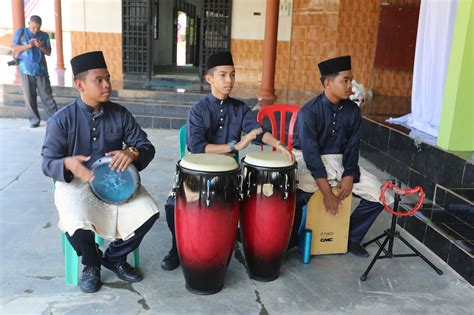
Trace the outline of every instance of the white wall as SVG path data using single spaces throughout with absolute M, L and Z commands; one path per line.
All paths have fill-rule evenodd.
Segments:
M 6 1 L 4 0 L 4 3 L 2 3 L 2 10 L 0 10 L 0 37 L 5 35 L 6 34 L 11 34 L 12 32 L 12 27 L 13 23 L 12 16 L 12 10 L 11 1 Z
M 29 16 L 34 15 L 39 15 L 42 19 L 43 24 L 42 26 L 42 30 L 47 31 L 54 31 L 55 27 L 54 0 L 40 0 L 33 10 L 30 15 L 25 17 L 25 26 L 28 27 Z M 12 28 L 13 28 L 12 5 L 11 0 L 0 0 L 0 4 L 1 8 L 0 13 L 0 37 L 6 34 L 10 34 L 13 32 Z
M 232 5 L 232 16 L 231 39 L 240 39 L 263 40 L 265 27 L 266 4 L 266 0 L 233 0 Z M 278 30 L 278 40 L 285 41 L 289 41 L 291 38 L 291 10 L 288 15 L 280 11 Z M 281 0 L 280 3 L 288 3 L 292 6 L 292 0 Z M 254 15 L 254 12 L 258 12 L 262 15 Z
M 114 33 L 122 33 L 121 20 L 122 22 L 121 4 L 121 0 L 62 0 L 62 20 L 64 32 L 75 31 L 105 32 Z M 55 27 L 54 0 L 40 0 L 31 14 L 41 16 L 43 22 L 42 29 L 46 31 L 54 31 Z M 12 33 L 12 11 L 11 0 L 0 0 L 0 5 L 5 6 L 5 9 L 0 10 L 0 37 L 4 33 Z M 25 17 L 26 22 L 30 17 Z
M 80 31 L 95 32 L 118 33 L 122 33 L 122 28 L 121 24 L 122 20 L 121 1 L 117 0 L 70 0 L 66 1 L 62 1 L 63 21 L 63 31 Z

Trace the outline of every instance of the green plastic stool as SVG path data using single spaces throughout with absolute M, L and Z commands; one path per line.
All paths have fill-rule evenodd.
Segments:
M 65 273 L 66 285 L 70 285 L 77 286 L 79 281 L 79 257 L 65 235 L 65 233 L 61 233 L 62 247 L 63 252 L 65 261 Z M 139 248 L 136 248 L 133 252 L 132 266 L 138 269 L 139 265 Z M 96 234 L 95 239 L 96 243 L 100 246 L 104 244 L 104 239 Z

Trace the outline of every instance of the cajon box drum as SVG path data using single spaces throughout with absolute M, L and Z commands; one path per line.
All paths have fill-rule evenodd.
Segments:
M 310 199 L 307 206 L 306 229 L 312 229 L 311 251 L 311 255 L 347 253 L 349 227 L 351 211 L 352 196 L 351 195 L 342 201 L 342 205 L 339 206 L 339 210 L 337 215 L 333 215 L 327 212 L 325 208 L 323 195 L 319 189 Z M 333 192 L 337 196 L 339 192 L 338 188 L 333 188 Z

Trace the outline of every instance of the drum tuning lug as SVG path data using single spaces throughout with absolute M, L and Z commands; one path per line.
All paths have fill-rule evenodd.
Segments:
M 288 174 L 284 174 L 285 178 L 285 181 L 283 191 L 284 189 L 283 198 L 285 200 L 287 200 L 289 196 L 289 186 L 288 182 L 289 178 L 288 179 Z
M 256 187 L 256 184 L 254 184 L 252 185 L 251 180 L 251 178 L 252 172 L 249 171 L 247 179 L 247 189 L 246 194 L 247 198 L 250 198 L 251 196 L 251 189 L 253 187 L 251 186 Z
M 211 203 L 211 194 L 210 190 L 211 184 L 211 180 L 208 179 L 206 183 L 206 208 L 209 208 Z
M 244 177 L 242 174 L 239 174 L 238 177 L 238 181 L 239 181 L 237 189 L 237 193 L 239 201 L 243 201 L 244 197 L 243 191 Z
M 174 176 L 173 182 L 174 182 L 172 189 L 172 195 L 175 196 L 176 196 L 176 194 L 179 188 L 179 172 L 177 171 Z

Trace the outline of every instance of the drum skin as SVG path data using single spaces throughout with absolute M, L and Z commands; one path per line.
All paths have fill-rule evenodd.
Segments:
M 238 169 L 220 174 L 204 174 L 181 168 L 178 163 L 179 177 L 179 187 L 176 194 L 175 215 L 175 228 L 178 251 L 186 283 L 186 288 L 190 291 L 197 294 L 213 294 L 218 292 L 223 288 L 225 275 L 232 255 L 237 233 L 239 203 L 238 198 Z M 207 190 L 209 193 L 209 204 L 206 203 Z
M 95 196 L 106 203 L 113 204 L 121 204 L 126 202 L 132 198 L 137 192 L 140 185 L 140 177 L 138 171 L 132 163 L 122 172 L 118 172 L 109 168 L 109 165 L 112 160 L 112 157 L 102 157 L 94 162 L 91 168 L 94 173 L 94 180 L 90 183 L 90 187 Z
M 278 278 L 281 266 L 287 250 L 293 223 L 296 201 L 296 175 L 295 166 L 278 170 L 248 165 L 243 161 L 243 191 L 244 197 L 240 213 L 240 230 L 244 252 L 250 277 L 259 281 L 271 281 Z M 287 185 L 287 199 L 284 198 L 284 191 L 285 181 Z

